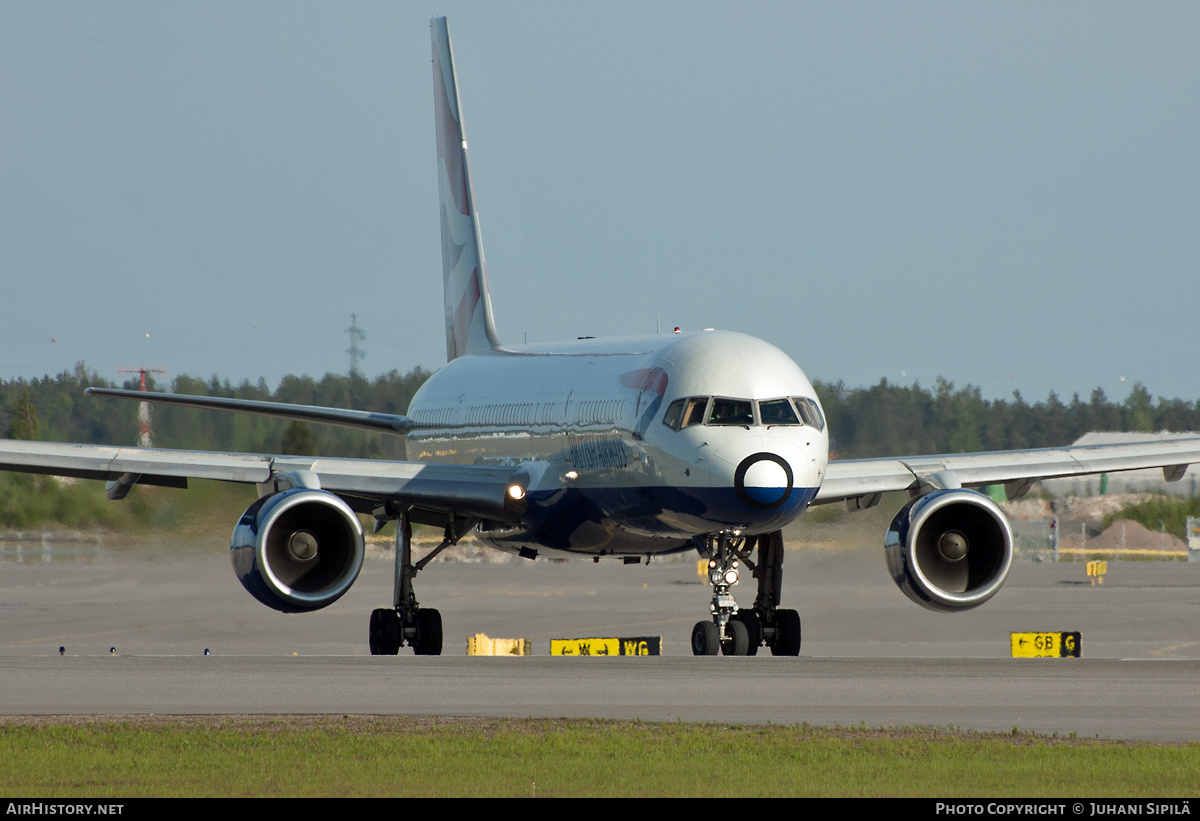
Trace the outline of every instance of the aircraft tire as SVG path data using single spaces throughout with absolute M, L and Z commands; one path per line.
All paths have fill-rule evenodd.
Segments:
M 749 644 L 748 649 L 745 655 L 752 656 L 756 655 L 762 639 L 761 628 L 757 613 L 753 610 L 741 610 L 732 618 L 745 625 L 748 634 Z
M 401 645 L 401 638 L 399 620 L 395 611 L 387 609 L 376 609 L 371 613 L 369 629 L 369 647 L 372 655 L 396 655 Z
M 723 655 L 740 656 L 747 656 L 750 645 L 749 633 L 746 624 L 742 621 L 735 618 L 729 621 L 726 626 L 727 636 L 727 641 L 721 644 L 721 651 Z
M 694 626 L 691 639 L 693 654 L 697 656 L 717 655 L 720 645 L 719 636 L 716 625 L 710 621 L 700 621 Z
M 439 612 L 435 609 L 419 608 L 417 612 L 417 634 L 414 649 L 416 655 L 426 655 L 437 656 L 441 655 L 443 642 L 442 620 Z
M 776 614 L 776 639 L 772 648 L 772 654 L 778 656 L 798 656 L 801 645 L 801 620 L 797 611 L 788 609 L 777 609 Z

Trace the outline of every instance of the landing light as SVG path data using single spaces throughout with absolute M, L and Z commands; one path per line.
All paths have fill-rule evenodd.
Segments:
M 515 501 L 519 501 L 523 499 L 525 495 L 525 489 L 519 485 L 513 484 L 508 487 L 508 496 Z
M 738 580 L 738 574 L 736 570 L 731 569 L 726 571 L 723 578 L 726 585 L 731 585 L 736 584 Z

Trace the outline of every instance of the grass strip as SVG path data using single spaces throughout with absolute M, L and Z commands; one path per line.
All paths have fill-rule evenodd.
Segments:
M 661 724 L 636 721 L 468 719 L 377 716 L 326 716 L 322 717 L 230 717 L 0 718 L 0 792 L 5 796 L 71 797 L 386 796 L 467 796 L 558 797 L 678 796 L 1187 797 L 1195 795 L 1195 774 L 1200 771 L 1200 746 L 1087 740 L 1021 733 L 991 734 L 927 728 L 823 728 L 806 725 Z

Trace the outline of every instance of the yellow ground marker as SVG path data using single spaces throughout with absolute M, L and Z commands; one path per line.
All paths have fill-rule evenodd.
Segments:
M 1014 632 L 1010 634 L 1011 646 L 1011 654 L 1013 658 L 1040 658 L 1081 657 L 1081 632 Z
M 493 639 L 482 633 L 478 633 L 467 639 L 467 655 L 486 656 L 520 656 L 531 655 L 532 643 L 529 639 Z
M 555 639 L 551 640 L 551 656 L 606 656 L 629 655 L 661 655 L 661 637 L 623 637 L 619 638 L 599 638 Z

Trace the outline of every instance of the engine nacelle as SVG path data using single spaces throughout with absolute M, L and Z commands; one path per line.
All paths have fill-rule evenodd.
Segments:
M 231 558 L 235 572 L 246 590 L 263 604 L 282 612 L 305 612 L 328 606 L 344 594 L 356 579 L 362 567 L 365 552 L 363 532 L 358 518 L 345 502 L 327 491 L 294 488 L 259 499 L 243 514 L 234 530 L 231 541 Z
M 980 493 L 962 489 L 936 490 L 911 501 L 896 515 L 885 537 L 887 565 L 894 581 L 909 598 L 928 609 L 945 612 L 974 608 L 990 599 L 1004 583 L 1011 565 L 1014 539 L 1007 519 L 996 504 Z

